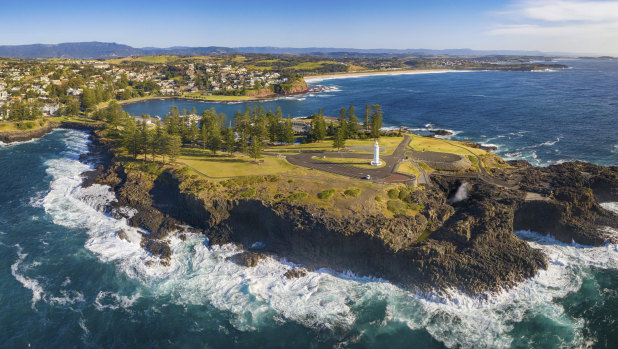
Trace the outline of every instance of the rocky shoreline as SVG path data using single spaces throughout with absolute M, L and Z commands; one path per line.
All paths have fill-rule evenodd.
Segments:
M 8 144 L 18 142 L 25 142 L 40 138 L 53 131 L 58 128 L 65 128 L 86 131 L 92 131 L 101 128 L 103 124 L 97 123 L 89 123 L 74 121 L 49 121 L 44 126 L 29 130 L 0 131 L 0 142 Z
M 147 230 L 151 234 L 142 236 L 141 246 L 165 263 L 172 257 L 167 237 L 187 230 L 179 226 L 191 225 L 192 231 L 206 235 L 211 245 L 235 243 L 249 253 L 232 260 L 249 267 L 269 255 L 289 260 L 311 270 L 326 268 L 383 278 L 408 289 L 420 292 L 445 291 L 457 289 L 471 295 L 480 296 L 510 288 L 536 275 L 539 269 L 547 269 L 548 259 L 540 250 L 532 248 L 514 234 L 514 230 L 528 229 L 542 233 L 552 233 L 559 241 L 595 245 L 618 241 L 618 236 L 609 235 L 604 227 L 618 228 L 618 216 L 597 205 L 602 201 L 618 201 L 618 167 L 605 167 L 584 163 L 568 163 L 537 169 L 522 161 L 514 162 L 509 170 L 495 170 L 492 174 L 510 186 L 498 186 L 478 178 L 432 176 L 432 183 L 425 189 L 406 193 L 425 208 L 415 216 L 397 215 L 391 218 L 359 212 L 345 217 L 333 215 L 322 208 L 283 201 L 267 201 L 256 198 L 232 198 L 214 195 L 200 197 L 186 187 L 198 185 L 208 186 L 207 181 L 189 181 L 179 170 L 167 169 L 159 173 L 128 169 L 108 151 L 108 146 L 95 130 L 91 150 L 104 160 L 85 178 L 84 186 L 96 183 L 110 186 L 118 199 L 109 210 L 118 217 L 126 217 L 130 225 Z M 469 191 L 468 198 L 454 203 L 453 196 L 465 181 Z M 300 277 L 305 274 L 304 268 L 285 277 Z M 132 207 L 136 213 L 128 216 L 121 207 Z M 419 239 L 426 232 L 432 232 L 426 239 Z
M 6 143 L 8 144 L 18 142 L 24 142 L 43 137 L 45 135 L 51 132 L 56 128 L 60 126 L 60 123 L 52 122 L 48 122 L 46 125 L 35 129 L 29 130 L 4 131 L 0 132 L 0 142 Z

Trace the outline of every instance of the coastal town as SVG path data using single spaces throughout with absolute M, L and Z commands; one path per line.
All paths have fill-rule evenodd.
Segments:
M 0 120 L 32 120 L 47 116 L 77 116 L 90 114 L 113 100 L 123 102 L 154 97 L 196 99 L 211 101 L 249 101 L 307 92 L 309 88 L 302 77 L 315 75 L 328 74 L 395 72 L 408 70 L 467 69 L 525 70 L 544 69 L 549 65 L 529 64 L 530 58 L 505 57 L 495 58 L 456 57 L 412 58 L 343 58 L 329 59 L 309 56 L 261 55 L 169 56 L 160 55 L 104 60 L 48 59 L 29 60 L 25 59 L 0 59 Z M 498 59 L 514 64 L 495 64 Z
M 0 119 L 15 120 L 36 119 L 44 116 L 65 115 L 78 115 L 94 111 L 99 104 L 114 100 L 120 101 L 153 96 L 172 96 L 192 98 L 215 95 L 243 96 L 273 91 L 289 81 L 291 77 L 283 77 L 279 73 L 250 70 L 242 67 L 213 63 L 161 65 L 117 65 L 99 61 L 79 60 L 60 60 L 45 62 L 13 60 L 0 62 Z

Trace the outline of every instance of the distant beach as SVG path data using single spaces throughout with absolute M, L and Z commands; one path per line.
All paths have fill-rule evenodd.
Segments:
M 403 75 L 426 74 L 436 73 L 459 72 L 471 72 L 468 70 L 438 69 L 432 69 L 430 70 L 426 69 L 424 70 L 407 70 L 385 71 L 352 72 L 344 73 L 325 74 L 317 75 L 305 76 L 304 78 L 307 83 L 315 82 L 332 79 L 353 78 L 376 75 Z

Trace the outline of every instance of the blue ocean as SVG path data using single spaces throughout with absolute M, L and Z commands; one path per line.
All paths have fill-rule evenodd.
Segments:
M 533 232 L 521 231 L 516 234 L 549 256 L 551 266 L 513 289 L 480 300 L 453 290 L 450 297 L 414 294 L 375 277 L 319 270 L 294 280 L 282 276 L 292 266 L 284 260 L 265 259 L 256 268 L 246 268 L 226 260 L 238 250 L 233 246 L 212 247 L 202 236 L 192 235 L 185 241 L 171 240 L 174 256 L 169 266 L 159 266 L 138 245 L 115 237 L 118 230 L 135 233 L 125 222 L 103 214 L 103 208 L 115 199 L 104 186 L 81 187 L 81 174 L 93 167 L 79 158 L 88 151 L 88 133 L 71 130 L 57 130 L 42 139 L 0 147 L 0 348 L 164 347 L 243 348 L 267 347 L 332 348 L 400 347 L 439 348 L 475 347 L 510 348 L 618 347 L 618 245 L 595 247 L 561 243 Z M 499 154 L 508 159 L 524 159 L 541 166 L 577 159 L 604 165 L 618 165 L 618 61 L 568 60 L 571 69 L 541 72 L 467 72 L 313 79 L 309 83 L 324 86 L 324 92 L 257 103 L 228 104 L 157 100 L 124 106 L 133 114 L 164 115 L 172 105 L 200 111 L 212 107 L 230 116 L 247 106 L 260 105 L 269 110 L 279 106 L 292 117 L 308 115 L 322 108 L 327 115 L 338 115 L 339 108 L 353 105 L 361 118 L 366 104 L 382 104 L 387 126 L 405 126 L 423 131 L 436 128 L 453 130 L 453 138 L 497 145 Z M 603 203 L 604 207 L 618 212 L 618 203 Z

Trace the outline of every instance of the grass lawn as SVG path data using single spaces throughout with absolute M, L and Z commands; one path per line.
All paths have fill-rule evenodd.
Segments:
M 481 155 L 487 154 L 487 151 L 480 149 L 466 146 L 461 142 L 448 140 L 448 142 L 438 138 L 428 137 L 424 137 L 417 135 L 412 135 L 412 140 L 409 145 L 410 148 L 417 151 L 428 151 L 450 153 L 467 156 L 472 154 Z
M 172 62 L 179 60 L 179 56 L 163 55 L 153 55 L 149 56 L 131 57 L 125 58 L 112 59 L 105 61 L 112 64 L 120 64 L 124 62 L 140 62 L 152 64 L 164 64 Z
M 422 162 L 418 162 L 419 166 L 428 174 L 429 174 L 435 171 L 434 169 L 429 166 L 426 163 Z
M 219 153 L 214 157 L 210 151 L 197 148 L 183 148 L 180 157 L 175 161 L 186 165 L 210 177 L 221 179 L 244 176 L 267 175 L 281 175 L 303 177 L 331 180 L 343 179 L 348 180 L 348 178 L 320 171 L 293 165 L 283 158 L 266 155 L 256 161 L 248 156 L 243 154 L 235 153 L 232 158 L 226 153 Z
M 291 69 L 302 70 L 313 70 L 319 68 L 320 68 L 325 64 L 337 64 L 337 62 L 333 61 L 320 61 L 318 62 L 303 62 L 296 65 L 290 67 Z
M 345 144 L 347 149 L 348 147 L 353 151 L 359 153 L 373 154 L 373 148 L 375 141 L 372 139 L 348 139 Z M 378 140 L 381 150 L 380 154 L 383 156 L 392 154 L 397 146 L 403 141 L 403 137 L 383 137 Z
M 245 155 L 235 154 L 233 158 L 226 154 L 220 153 L 214 157 L 210 151 L 193 148 L 183 148 L 182 153 L 177 162 L 183 163 L 210 177 L 226 178 L 239 176 L 266 175 L 279 174 L 289 172 L 295 168 L 284 159 L 274 156 L 265 156 L 256 162 L 251 158 Z
M 397 170 L 397 172 L 398 172 L 415 176 L 417 178 L 419 178 L 421 174 L 420 170 L 417 169 L 413 164 L 408 161 L 404 161 L 402 162 L 401 162 Z
M 386 165 L 386 162 L 382 160 L 382 165 L 378 166 L 374 166 L 370 164 L 371 159 L 343 158 L 345 157 L 323 157 L 320 156 L 316 157 L 312 157 L 315 159 L 324 161 L 332 163 L 341 164 L 347 165 L 359 168 L 369 169 L 373 169 L 383 167 Z
M 336 148 L 332 147 L 333 143 L 332 139 L 330 138 L 318 142 L 296 145 L 285 145 L 269 147 L 266 151 L 273 152 L 289 153 L 290 152 L 297 153 L 301 151 L 336 151 Z M 345 148 L 353 152 L 358 153 L 373 154 L 374 139 L 366 139 L 362 140 L 358 139 L 348 139 L 345 143 Z M 402 137 L 384 137 L 379 139 L 379 143 L 383 150 L 380 154 L 383 156 L 392 154 L 394 150 L 404 138 Z
M 0 122 L 0 132 L 23 131 L 35 130 L 40 128 L 46 126 L 51 119 L 49 118 L 40 118 L 42 119 L 32 120 L 12 121 L 4 122 Z M 52 120 L 61 121 L 59 120 L 55 120 L 59 118 L 55 118 Z
M 367 68 L 362 66 L 351 64 L 348 67 L 348 72 L 358 72 L 368 70 Z

